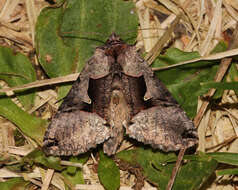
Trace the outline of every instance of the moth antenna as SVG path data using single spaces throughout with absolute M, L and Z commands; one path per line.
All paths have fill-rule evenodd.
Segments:
M 74 31 L 67 31 L 65 32 L 59 32 L 62 34 L 74 34 L 74 33 L 82 35 L 86 35 L 90 34 L 97 35 L 103 37 L 104 37 L 106 36 L 101 33 L 97 32 L 88 32 Z
M 111 34 L 106 42 L 107 44 L 111 44 L 119 42 L 123 41 L 122 40 L 119 35 L 118 36 L 115 32 L 111 32 L 113 33 Z
M 88 32 L 72 31 L 67 31 L 65 32 L 60 32 L 60 35 L 61 37 L 76 38 L 91 40 L 97 41 L 104 44 L 106 42 L 101 40 L 86 35 L 92 35 L 99 36 L 104 38 L 107 36 L 103 34 L 98 32 L 90 32 L 86 33 Z M 80 35 L 78 36 L 66 35 L 68 34 L 75 34 Z
M 155 27 L 153 28 L 139 28 L 136 30 L 129 30 L 119 34 L 121 36 L 125 36 L 134 32 L 146 30 L 167 30 L 167 27 L 166 29 L 164 28 L 156 27 L 158 28 Z M 159 36 L 147 36 L 149 37 L 145 37 L 148 38 L 159 38 Z M 127 39 L 123 39 L 126 41 L 130 40 L 133 38 L 131 37 Z
M 137 30 L 167 30 L 167 28 L 163 28 L 158 27 L 154 28 L 140 28 Z

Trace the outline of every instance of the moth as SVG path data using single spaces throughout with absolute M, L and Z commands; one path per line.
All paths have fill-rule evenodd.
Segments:
M 155 149 L 160 149 L 166 152 L 171 151 L 175 151 L 187 147 L 191 147 L 197 143 L 197 133 L 193 124 L 184 111 L 162 83 L 155 75 L 144 59 L 143 60 L 137 52 L 135 46 L 126 44 L 114 32 L 104 45 L 96 48 L 94 54 L 85 65 L 77 80 L 74 84 L 53 118 L 44 136 L 43 148 L 46 153 L 52 155 L 77 155 L 89 151 L 89 149 L 94 148 L 99 144 L 103 143 L 103 150 L 108 156 L 115 154 L 119 147 L 125 135 L 145 144 L 149 144 Z

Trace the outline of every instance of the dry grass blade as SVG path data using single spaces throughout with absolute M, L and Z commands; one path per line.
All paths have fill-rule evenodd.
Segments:
M 35 32 L 35 26 L 37 18 L 35 7 L 35 2 L 30 0 L 26 0 L 26 5 L 28 18 L 29 20 L 32 37 L 33 47 L 35 47 L 34 43 L 35 41 L 35 34 L 34 36 Z
M 202 56 L 209 53 L 208 49 L 209 47 L 214 34 L 220 18 L 221 18 L 222 10 L 221 11 L 222 0 L 218 0 L 216 4 L 216 7 L 214 13 L 213 18 L 210 25 L 208 33 L 201 46 L 201 50 L 200 53 Z
M 61 160 L 60 163 L 62 165 L 68 166 L 72 166 L 80 168 L 84 167 L 83 166 L 83 164 L 79 163 L 72 162 L 68 161 Z
M 85 190 L 96 190 L 94 189 L 100 190 L 104 190 L 104 187 L 100 185 L 91 185 L 77 184 L 75 188 L 78 190 L 84 189 Z
M 0 20 L 8 20 L 10 16 L 8 15 L 12 14 L 12 13 L 16 7 L 19 3 L 20 0 L 16 0 L 12 1 L 8 0 L 8 2 L 7 0 L 3 8 L 0 13 Z
M 88 190 L 104 190 L 104 187 L 103 186 L 98 184 L 99 185 L 91 185 L 77 184 L 76 187 L 77 190 L 83 190 L 81 189 Z M 133 188 L 125 186 L 122 186 L 118 189 L 121 190 L 133 190 Z M 142 190 L 156 190 L 157 188 L 152 187 L 150 188 L 142 188 Z
M 174 47 L 186 52 L 191 52 L 198 51 L 202 57 L 172 65 L 152 69 L 157 71 L 194 63 L 199 61 L 210 60 L 217 60 L 222 59 L 214 81 L 218 82 L 225 78 L 229 82 L 237 81 L 237 74 L 231 73 L 232 69 L 237 69 L 237 64 L 230 57 L 238 55 L 238 49 L 233 49 L 238 47 L 238 37 L 236 25 L 238 18 L 238 1 L 230 0 L 218 0 L 214 1 L 200 0 L 196 0 L 192 1 L 188 0 L 179 1 L 175 0 L 136 0 L 139 20 L 141 29 L 138 32 L 137 47 L 149 52 L 146 57 L 150 65 L 160 53 L 164 47 Z M 18 137 L 15 133 L 16 128 L 15 125 L 3 118 L 0 118 L 0 152 L 4 160 L 0 170 L 0 180 L 4 182 L 10 179 L 19 178 L 23 178 L 31 184 L 25 189 L 54 189 L 65 190 L 67 185 L 71 190 L 82 189 L 88 190 L 93 189 L 104 189 L 100 183 L 94 166 L 98 165 L 98 160 L 92 154 L 87 163 L 83 165 L 78 163 L 62 160 L 60 164 L 66 166 L 71 166 L 82 168 L 84 180 L 86 184 L 79 184 L 75 186 L 69 179 L 58 173 L 33 163 L 33 167 L 25 167 L 28 171 L 14 170 L 9 170 L 6 166 L 14 167 L 20 163 L 22 157 L 26 155 L 38 146 L 33 140 L 21 133 L 20 138 L 22 144 L 19 145 Z M 197 151 L 212 152 L 216 151 L 225 152 L 238 152 L 238 113 L 237 106 L 238 98 L 235 92 L 231 90 L 226 90 L 223 94 L 221 100 L 215 110 L 208 107 L 211 102 L 199 98 L 198 106 L 198 113 L 194 120 L 195 125 L 198 126 L 199 145 Z M 51 1 L 41 0 L 34 1 L 28 0 L 0 0 L 0 45 L 4 47 L 11 47 L 14 52 L 19 52 L 30 56 L 34 62 L 33 65 L 39 65 L 34 49 L 35 26 L 37 18 L 43 7 L 59 7 L 63 4 L 57 4 L 51 5 L 47 2 L 56 2 L 55 0 Z M 50 119 L 53 110 L 57 109 L 56 99 L 57 93 L 54 89 L 48 90 L 44 88 L 38 88 L 36 95 L 35 104 L 32 109 L 26 112 L 39 116 L 43 119 Z M 0 92 L 5 93 L 12 98 L 13 91 L 22 90 L 75 81 L 79 74 L 77 73 L 61 77 L 37 81 L 27 84 L 10 88 L 0 89 Z M 236 189 L 237 176 L 224 176 L 218 180 L 208 182 L 212 185 L 206 189 L 213 190 L 221 189 L 232 190 Z M 121 185 L 120 190 L 133 190 L 135 176 L 120 170 Z M 216 45 L 221 40 L 230 45 L 228 51 L 209 55 Z M 2 71 L 0 75 L 4 77 L 19 76 L 19 74 L 5 73 Z M 155 190 L 156 188 L 149 184 L 145 183 L 143 190 Z M 45 75 L 38 69 L 36 70 L 39 79 L 44 79 Z M 212 97 L 217 90 L 211 89 L 206 96 Z M 63 32 L 81 34 L 83 31 L 76 31 Z M 180 21 L 176 15 L 182 15 Z M 129 145 L 125 144 L 124 149 L 127 149 Z M 235 36 L 231 40 L 231 32 Z M 104 34 L 94 33 L 98 36 Z
M 171 190 L 173 186 L 176 176 L 181 165 L 182 160 L 185 152 L 186 150 L 186 148 L 182 148 L 179 152 L 179 154 L 175 165 L 172 172 L 171 177 L 168 183 L 166 190 Z
M 158 1 L 162 4 L 174 13 L 174 14 L 179 15 L 181 12 L 177 6 L 171 1 L 167 0 L 160 0 Z
M 156 68 L 151 68 L 155 71 L 163 70 L 172 68 L 184 65 L 190 64 L 195 62 L 202 61 L 215 60 L 224 58 L 233 56 L 238 55 L 238 48 L 236 49 L 234 49 L 223 52 L 210 55 L 199 58 L 194 59 L 187 61 L 182 62 L 168 66 Z
M 66 76 L 50 79 L 47 79 L 43 80 L 30 83 L 16 87 L 8 88 L 4 89 L 0 89 L 0 93 L 4 92 L 13 91 L 28 89 L 33 88 L 44 86 L 56 84 L 70 82 L 74 81 L 78 78 L 79 74 L 80 73 L 76 73 L 74 74 L 70 74 Z
M 44 178 L 43 183 L 41 190 L 47 190 L 49 186 L 54 173 L 54 170 L 52 169 L 48 169 Z
M 181 17 L 181 15 L 178 15 L 171 25 L 168 29 L 160 39 L 154 47 L 145 57 L 145 59 L 149 65 L 151 65 L 155 59 L 160 53 L 164 44 L 166 44 L 171 37 L 172 33 L 173 32 L 176 25 L 178 24 Z
M 227 3 L 225 2 L 223 2 L 223 4 L 227 10 L 230 15 L 231 15 L 234 20 L 238 21 L 238 14 L 234 9 L 234 8 Z
M 33 147 L 28 147 L 30 146 L 26 147 L 28 146 L 22 147 L 10 146 L 9 145 L 8 150 L 9 153 L 21 156 L 25 156 L 29 153 L 34 150 Z
M 238 138 L 237 136 L 234 136 L 230 138 L 221 143 L 218 144 L 211 147 L 206 148 L 206 151 L 213 150 L 213 152 L 215 148 L 222 148 L 220 147 L 225 146 L 230 143 L 231 143 Z
M 223 59 L 222 59 L 221 63 L 214 79 L 215 82 L 220 82 L 224 76 L 226 72 L 229 67 L 232 60 L 232 58 L 225 58 Z M 209 101 L 205 101 L 200 108 L 195 118 L 194 119 L 194 123 L 197 128 L 206 110 L 209 103 Z M 238 46 L 238 26 L 237 24 L 236 29 L 233 34 L 233 40 L 228 49 L 233 49 L 233 48 Z M 205 95 L 208 97 L 212 97 L 214 94 L 216 90 L 217 89 L 212 89 Z

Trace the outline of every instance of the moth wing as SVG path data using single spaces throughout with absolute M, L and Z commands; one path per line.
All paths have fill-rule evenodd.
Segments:
M 90 78 L 96 79 L 102 77 L 106 76 L 109 72 L 108 68 L 111 68 L 107 65 L 110 64 L 107 58 L 108 57 L 104 55 L 104 51 L 97 48 L 92 58 L 88 61 L 66 97 L 53 118 L 45 134 L 44 138 L 43 147 L 44 151 L 48 154 L 59 155 L 77 155 L 86 152 L 90 149 L 103 142 L 110 137 L 109 133 L 109 129 L 106 125 L 106 121 L 95 113 L 91 113 L 91 100 L 88 94 L 89 82 Z
M 179 107 L 175 106 L 171 106 L 165 107 L 167 106 L 155 106 L 141 111 L 131 119 L 131 123 L 126 129 L 126 133 L 132 138 L 136 139 L 136 140 L 145 144 L 150 144 L 153 148 L 157 148 L 167 152 L 168 151 L 175 151 L 183 148 L 192 146 L 197 143 L 197 134 L 192 122 L 186 115 L 184 111 Z
M 131 122 L 126 128 L 126 133 L 131 137 L 143 143 L 152 145 L 153 148 L 157 148 L 161 149 L 165 151 L 175 151 L 180 149 L 184 147 L 188 147 L 192 146 L 197 143 L 197 133 L 192 121 L 188 118 L 186 114 L 176 101 L 172 96 L 163 83 L 157 78 L 152 70 L 146 62 L 138 54 L 133 46 L 128 46 L 125 52 L 118 57 L 118 61 L 123 66 L 123 71 L 126 75 L 134 77 L 138 77 L 143 76 L 146 88 L 146 91 L 143 98 L 147 105 L 147 109 L 140 111 L 134 116 L 132 117 Z
M 78 110 L 70 112 L 60 112 L 56 114 L 48 128 L 45 135 L 44 139 L 43 148 L 46 153 L 51 155 L 77 155 L 81 153 L 87 152 L 90 148 L 94 148 L 98 144 L 103 142 L 110 137 L 110 132 L 109 128 L 105 125 L 106 121 L 96 114 Z
M 177 104 L 176 100 L 175 100 L 161 81 L 155 76 L 153 71 L 149 66 L 145 60 L 141 58 L 139 54 L 137 52 L 135 47 L 133 46 L 128 46 L 123 53 L 120 54 L 117 61 L 122 65 L 123 71 L 126 75 L 134 77 L 139 77 L 143 75 L 146 86 L 146 90 L 147 90 L 144 96 L 144 100 L 155 99 L 157 99 L 163 101 L 168 104 Z

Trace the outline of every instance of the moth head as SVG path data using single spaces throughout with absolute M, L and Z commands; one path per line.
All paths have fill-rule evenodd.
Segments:
M 117 35 L 116 35 L 114 31 L 110 36 L 106 43 L 108 44 L 112 44 L 121 43 L 122 42 L 121 38 Z

